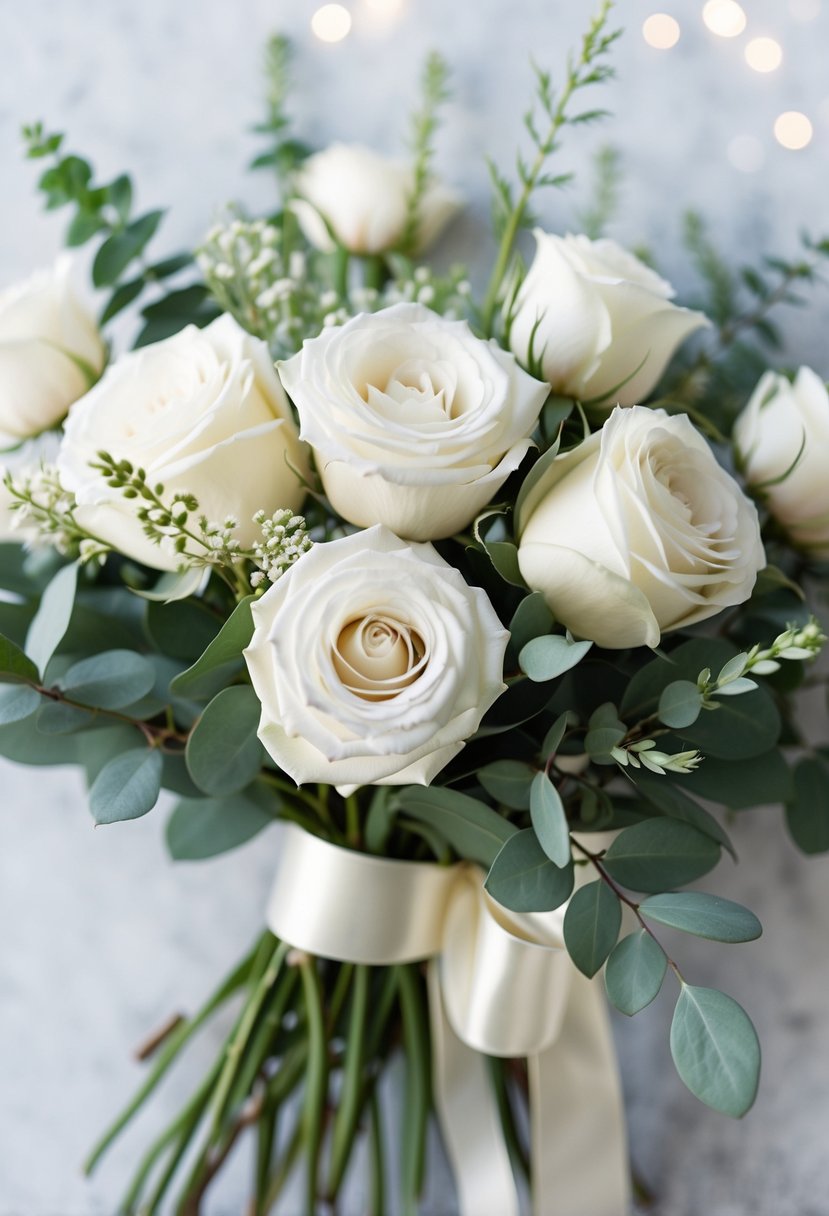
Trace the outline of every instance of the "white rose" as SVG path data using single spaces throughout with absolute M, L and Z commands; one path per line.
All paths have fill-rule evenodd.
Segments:
M 79 299 L 72 286 L 73 268 L 71 257 L 60 257 L 52 269 L 39 271 L 26 280 L 0 293 L 0 447 L 10 447 L 55 425 L 64 417 L 70 405 L 83 394 L 102 369 L 107 354 L 92 314 Z
M 404 234 L 408 213 L 408 204 L 414 188 L 413 168 L 359 145 L 335 144 L 305 160 L 296 177 L 295 186 L 298 197 L 291 205 L 308 240 L 318 249 L 330 253 L 336 246 L 331 234 L 350 252 L 363 255 L 381 253 L 397 246 Z M 416 248 L 418 252 L 430 245 L 459 208 L 461 199 L 455 192 L 431 179 L 420 201 Z
M 408 544 L 380 526 L 331 542 L 314 545 L 252 608 L 256 630 L 245 654 L 254 688 L 263 706 L 258 736 L 277 764 L 297 782 L 333 783 L 343 794 L 367 784 L 429 783 L 476 730 L 484 714 L 504 689 L 502 667 L 508 636 L 484 592 L 471 586 L 428 545 Z
M 769 372 L 762 377 L 749 402 L 735 424 L 734 438 L 749 483 L 761 491 L 773 515 L 786 529 L 795 543 L 821 557 L 829 556 L 829 397 L 826 385 L 814 371 L 803 366 L 792 383 L 782 375 Z
M 265 344 L 247 333 L 227 314 L 200 331 L 191 325 L 172 337 L 124 355 L 109 368 L 101 380 L 70 412 L 57 462 L 62 482 L 77 498 L 79 523 L 121 552 L 156 569 L 175 570 L 182 560 L 172 549 L 161 548 L 146 537 L 135 512 L 142 502 L 126 498 L 89 465 L 102 450 L 144 469 L 150 484 L 163 483 L 167 501 L 175 491 L 194 493 L 206 518 L 221 523 L 228 515 L 237 518 L 241 543 L 250 544 L 259 533 L 251 518 L 261 508 L 269 514 L 282 507 L 299 510 L 305 493 L 294 469 L 307 474 L 307 460 Z
M 605 239 L 593 241 L 583 235 L 560 237 L 535 229 L 536 255 L 518 294 L 510 334 L 510 348 L 528 366 L 537 360 L 555 392 L 585 401 L 607 399 L 626 406 L 641 401 L 651 393 L 679 344 L 697 329 L 709 323 L 703 314 L 670 303 L 675 293 L 670 284 L 615 242 Z
M 685 416 L 670 417 L 662 410 L 616 407 L 602 429 L 553 462 L 527 496 L 520 519 L 519 567 L 529 586 L 542 592 L 555 617 L 574 634 L 608 648 L 658 644 L 661 632 L 692 624 L 748 599 L 765 558 L 756 510 L 729 474 L 718 465 L 708 445 Z
M 301 436 L 313 447 L 325 491 L 336 511 L 352 523 L 365 527 L 380 522 L 401 536 L 418 541 L 449 537 L 467 525 L 513 472 L 531 446 L 529 438 L 549 389 L 525 373 L 510 354 L 476 337 L 465 322 L 450 322 L 418 304 L 400 304 L 373 314 L 363 314 L 338 327 L 327 328 L 280 367 L 281 377 L 299 412 Z

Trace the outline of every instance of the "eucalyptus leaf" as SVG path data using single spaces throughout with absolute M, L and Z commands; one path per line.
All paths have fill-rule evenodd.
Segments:
M 147 213 L 133 221 L 124 228 L 114 233 L 103 242 L 94 259 L 92 270 L 93 283 L 95 287 L 109 286 L 116 283 L 122 273 L 133 260 L 141 253 L 144 247 L 154 234 L 164 213 L 160 209 Z
M 682 790 L 706 799 L 720 803 L 734 810 L 753 808 L 762 805 L 787 802 L 793 797 L 792 773 L 782 753 L 776 748 L 746 760 L 724 760 L 709 756 L 693 773 L 674 776 L 668 773 L 668 781 L 676 783 Z
M 751 941 L 761 936 L 763 928 L 756 916 L 742 905 L 715 895 L 694 891 L 652 895 L 640 903 L 640 914 L 645 918 L 699 937 L 732 944 Z
M 512 809 L 525 810 L 530 807 L 530 788 L 536 775 L 536 769 L 526 763 L 508 759 L 497 761 L 480 769 L 477 775 L 480 783 L 495 800 Z
M 484 803 L 461 793 L 439 786 L 406 786 L 394 796 L 394 804 L 410 816 L 438 829 L 458 855 L 489 868 L 505 842 L 517 832 L 514 826 Z
M 546 761 L 557 753 L 568 726 L 575 720 L 575 716 L 566 711 L 558 717 L 548 731 L 542 743 L 541 754 Z
M 569 827 L 564 807 L 559 793 L 547 774 L 539 771 L 534 778 L 530 791 L 530 809 L 532 825 L 543 851 L 554 864 L 561 868 L 567 865 L 571 857 Z
M 592 647 L 593 643 L 589 641 L 574 642 L 561 635 L 551 635 L 533 639 L 522 648 L 519 657 L 520 667 L 530 679 L 536 682 L 545 682 L 556 678 L 576 666 Z
M 250 784 L 261 769 L 263 751 L 257 735 L 261 706 L 251 687 L 246 684 L 224 689 L 208 704 L 188 738 L 185 752 L 188 770 L 196 785 L 206 793 L 215 796 L 231 794 Z
M 90 809 L 98 825 L 138 818 L 149 812 L 155 805 L 161 789 L 162 759 L 161 753 L 155 748 L 145 747 L 124 752 L 111 758 L 101 769 L 90 790 Z
M 80 661 L 72 666 L 61 679 L 60 686 L 70 700 L 98 708 L 114 710 L 123 708 L 140 700 L 152 690 L 156 681 L 156 673 L 152 664 L 144 656 L 128 650 L 107 650 Z
M 746 1114 L 755 1100 L 760 1074 L 760 1046 L 753 1024 L 739 1004 L 727 995 L 717 990 L 684 984 L 674 1012 L 670 1036 L 671 1052 L 678 1072 L 685 1085 L 705 1104 L 727 1115 L 738 1118 Z
M 608 957 L 616 943 L 621 925 L 622 910 L 618 897 L 606 882 L 597 879 L 578 889 L 571 898 L 564 917 L 563 928 L 565 944 L 572 960 L 578 969 L 589 978 L 596 974 Z
M 28 684 L 11 684 L 4 686 L 0 686 L 0 726 L 21 721 L 29 717 L 38 710 L 41 702 L 41 695 Z
M 515 832 L 503 845 L 493 862 L 485 881 L 485 888 L 494 899 L 505 907 L 516 912 L 552 911 L 567 900 L 573 890 L 574 874 L 572 862 L 563 868 L 557 867 L 545 856 L 533 829 Z
M 64 702 L 45 699 L 39 709 L 35 723 L 36 730 L 42 735 L 67 735 L 96 726 L 94 714 L 88 710 L 69 705 Z
M 199 600 L 188 598 L 169 602 L 149 601 L 145 609 L 145 625 L 146 631 L 154 645 L 161 653 L 191 665 L 218 635 L 222 621 Z
M 527 643 L 535 638 L 549 634 L 554 624 L 554 618 L 541 592 L 533 592 L 521 601 L 510 622 L 511 643 L 517 655 Z
M 67 631 L 74 605 L 79 567 L 76 562 L 61 568 L 44 590 L 40 603 L 27 635 L 25 650 L 42 675 L 48 664 Z
M 658 717 L 666 725 L 672 728 L 690 727 L 698 718 L 702 708 L 703 699 L 697 685 L 686 680 L 679 680 L 671 683 L 663 690 L 660 696 L 658 710 Z
M 203 860 L 213 857 L 244 844 L 266 827 L 274 822 L 278 808 L 278 801 L 274 798 L 272 814 L 257 800 L 244 794 L 239 793 L 223 798 L 181 799 L 174 808 L 166 827 L 166 840 L 169 853 L 174 860 Z
M 670 818 L 683 822 L 710 837 L 727 850 L 736 861 L 736 851 L 726 831 L 714 816 L 685 794 L 682 789 L 670 784 L 663 778 L 639 772 L 634 775 L 635 784 L 647 800 Z
M 136 587 L 129 587 L 134 594 L 146 600 L 168 604 L 198 594 L 209 579 L 209 571 L 200 567 L 194 566 L 179 572 L 167 572 L 161 575 L 152 589 L 140 589 Z
M 708 872 L 716 865 L 720 857 L 720 846 L 711 838 L 685 823 L 670 819 L 654 818 L 624 829 L 611 844 L 603 858 L 603 865 L 614 880 L 630 889 L 651 893 L 659 893 L 691 882 Z
M 33 661 L 12 641 L 7 637 L 0 634 L 0 680 L 23 680 L 33 682 L 39 682 L 39 672 Z
M 797 765 L 794 774 L 794 796 L 786 805 L 786 820 L 789 831 L 797 846 L 806 854 L 817 854 L 829 851 L 829 771 L 819 759 L 806 758 Z
M 607 961 L 604 978 L 608 997 L 614 1007 L 627 1016 L 632 1016 L 652 1002 L 660 991 L 667 968 L 667 957 L 658 942 L 645 930 L 641 929 L 623 938 L 613 949 Z
M 171 691 L 179 695 L 199 698 L 207 688 L 209 696 L 216 690 L 213 686 L 217 676 L 224 677 L 241 668 L 243 661 L 242 652 L 251 640 L 253 629 L 251 606 L 254 596 L 241 601 L 213 639 L 209 642 L 201 655 L 190 667 L 171 682 Z

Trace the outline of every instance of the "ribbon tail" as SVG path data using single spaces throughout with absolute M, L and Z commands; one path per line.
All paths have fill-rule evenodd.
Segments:
M 605 997 L 601 987 L 574 970 L 565 1017 L 559 1037 L 549 1048 L 529 1059 L 532 1125 L 533 1216 L 627 1216 L 630 1209 L 630 1176 L 621 1085 Z
M 460 1216 L 519 1216 L 520 1202 L 485 1057 L 465 1044 L 455 1033 L 446 1017 L 437 966 L 433 960 L 428 967 L 429 1000 L 432 1037 L 434 1098 L 447 1152 L 457 1188 Z

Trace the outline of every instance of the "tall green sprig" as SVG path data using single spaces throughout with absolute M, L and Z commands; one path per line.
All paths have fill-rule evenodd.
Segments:
M 292 47 L 289 40 L 283 35 L 274 35 L 268 41 L 265 52 L 264 71 L 266 83 L 265 118 L 252 129 L 268 140 L 270 146 L 251 161 L 250 169 L 268 168 L 274 171 L 284 187 L 297 166 L 308 154 L 310 150 L 307 145 L 289 135 L 291 123 L 287 110 L 287 105 L 291 83 L 291 72 Z
M 97 182 L 91 162 L 78 154 L 63 152 L 64 134 L 47 132 L 41 121 L 22 127 L 26 158 L 50 161 L 38 180 L 38 187 L 45 197 L 47 211 L 69 206 L 75 209 L 64 239 L 69 247 L 77 247 L 102 237 L 91 266 L 93 286 L 112 289 L 99 319 L 102 326 L 139 298 L 151 286 L 160 285 L 191 266 L 194 260 L 189 250 L 151 262 L 145 252 L 161 223 L 165 211 L 157 209 L 135 214 L 132 177 L 122 173 L 109 182 Z M 136 344 L 164 337 L 191 321 L 203 325 L 216 314 L 205 303 L 206 290 L 198 283 L 166 293 L 145 308 L 143 314 L 147 322 Z
M 593 108 L 571 115 L 569 106 L 575 94 L 588 86 L 605 82 L 613 77 L 614 69 L 602 61 L 620 35 L 622 30 L 608 31 L 608 22 L 613 0 L 604 0 L 583 38 L 578 57 L 568 56 L 565 82 L 558 93 L 554 90 L 550 73 L 534 66 L 537 81 L 536 104 L 526 113 L 524 121 L 535 151 L 533 162 L 527 163 L 519 153 L 517 167 L 521 189 L 516 200 L 511 183 L 492 163 L 489 167 L 495 194 L 495 231 L 500 240 L 498 252 L 482 308 L 482 326 L 486 334 L 492 333 L 501 288 L 508 272 L 517 235 L 528 222 L 530 201 L 535 190 L 544 187 L 565 185 L 570 179 L 570 174 L 553 174 L 547 171 L 547 163 L 560 146 L 560 136 L 564 126 L 579 126 L 603 118 L 608 111 Z
M 422 99 L 419 107 L 412 116 L 411 146 L 413 158 L 413 184 L 411 193 L 407 201 L 406 221 L 400 243 L 401 252 L 411 254 L 415 252 L 418 241 L 421 205 L 429 182 L 434 154 L 434 137 L 440 122 L 440 107 L 450 98 L 448 65 L 437 52 L 431 52 L 427 58 L 422 75 Z

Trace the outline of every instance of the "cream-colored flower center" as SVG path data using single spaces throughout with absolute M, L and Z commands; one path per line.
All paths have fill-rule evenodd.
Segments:
M 422 638 L 414 629 L 397 619 L 381 614 L 374 614 L 351 621 L 345 625 L 337 638 L 332 657 L 337 675 L 347 688 L 367 700 L 389 699 L 414 682 L 421 674 L 426 655 L 426 648 Z

